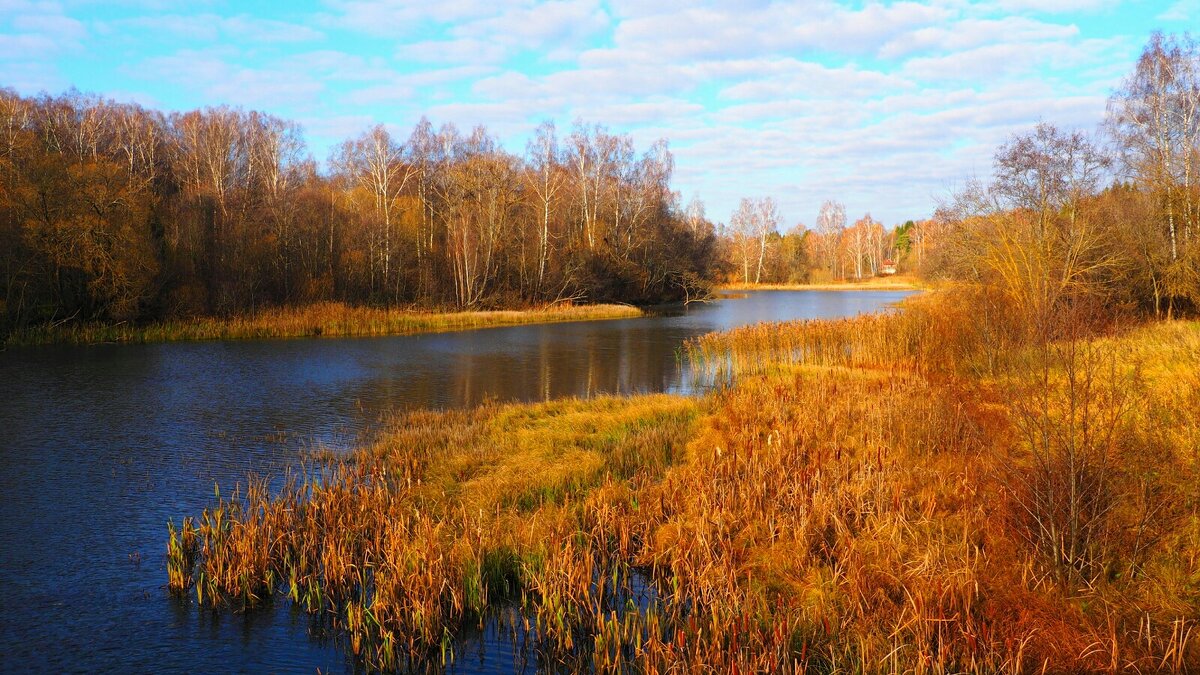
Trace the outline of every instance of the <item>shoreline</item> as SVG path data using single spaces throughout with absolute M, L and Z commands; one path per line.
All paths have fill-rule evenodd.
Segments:
M 645 316 L 644 311 L 634 306 L 613 304 L 548 306 L 509 310 L 454 311 L 448 312 L 402 309 L 385 309 L 324 302 L 295 307 L 264 310 L 251 315 L 222 318 L 206 317 L 149 323 L 144 325 L 95 323 L 58 326 L 39 326 L 14 331 L 3 343 L 5 348 L 65 344 L 73 345 L 126 344 L 193 341 L 333 337 L 373 337 L 457 331 L 520 325 L 634 318 Z
M 967 672 L 1037 669 L 1098 671 L 1103 664 L 1086 651 L 1061 650 L 1055 634 L 1082 646 L 1115 615 L 1087 615 L 1072 587 L 1024 582 L 1030 568 L 1058 564 L 1055 552 L 1028 536 L 1028 522 L 1004 517 L 1023 502 L 1003 477 L 1039 471 L 1041 465 L 1025 454 L 1013 418 L 1035 395 L 1001 390 L 955 351 L 958 347 L 986 348 L 969 326 L 950 321 L 960 308 L 949 299 L 928 300 L 918 311 L 842 319 L 753 325 L 707 335 L 688 343 L 686 359 L 730 378 L 722 394 L 691 398 L 668 393 L 487 404 L 467 410 L 409 411 L 347 457 L 328 456 L 331 484 L 294 484 L 272 497 L 261 482 L 168 529 L 167 588 L 179 597 L 195 592 L 201 608 L 228 612 L 286 599 L 299 610 L 342 616 L 339 632 L 366 667 L 383 670 L 437 659 L 438 648 L 484 622 L 494 627 L 514 605 L 549 656 L 575 670 L 687 670 L 721 664 L 721 669 L 761 672 L 819 667 L 845 655 L 906 654 L 897 664 L 936 663 Z M 1199 362 L 1200 322 L 1152 322 L 1125 334 L 1100 337 L 1095 348 L 1112 355 L 1135 353 L 1158 369 L 1121 368 L 1090 401 L 1104 404 L 1113 388 L 1131 386 L 1138 402 L 1121 434 L 1175 414 L 1182 432 L 1153 446 L 1176 470 L 1152 476 L 1155 502 L 1110 517 L 1135 525 L 1160 505 L 1189 498 L 1196 485 L 1189 444 L 1200 424 L 1176 392 Z M 1113 579 L 1123 636 L 1133 635 L 1148 611 L 1169 627 L 1193 604 L 1184 581 L 1198 548 L 1185 514 L 1165 525 L 1160 537 L 1142 553 L 1149 567 L 1173 576 Z M 1113 465 L 1136 467 L 1146 445 L 1114 448 Z M 1144 494 L 1140 476 L 1111 483 L 1115 499 Z M 368 577 L 359 585 L 345 571 L 370 565 L 409 573 Z M 981 608 L 988 608 L 989 642 L 973 641 Z M 663 650 L 656 631 L 671 635 L 689 651 Z M 640 587 L 653 589 L 653 603 L 634 605 Z M 929 626 L 951 637 L 930 648 Z M 1148 610 L 1123 598 L 1156 598 Z M 708 604 L 703 622 L 690 613 L 703 600 Z M 378 619 L 371 625 L 357 618 L 368 606 Z M 1191 637 L 1184 637 L 1179 653 L 1196 654 Z M 1160 663 L 1167 646 L 1148 654 L 1146 663 Z M 911 607 L 935 608 L 914 622 Z M 1118 553 L 1110 564 L 1129 564 L 1132 555 Z M 1059 384 L 1066 372 L 1054 367 L 1048 377 Z M 943 606 L 966 608 L 947 617 Z M 809 631 L 839 625 L 827 635 Z
M 930 285 L 915 279 L 903 278 L 894 280 L 870 280 L 859 282 L 834 282 L 807 284 L 779 283 L 770 283 L 750 284 L 738 282 L 718 285 L 713 291 L 744 291 L 767 290 L 806 291 L 880 291 L 909 290 L 918 291 L 929 290 Z

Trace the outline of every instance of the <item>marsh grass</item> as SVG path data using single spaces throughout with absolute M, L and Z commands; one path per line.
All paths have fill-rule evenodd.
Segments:
M 134 343 L 175 341 L 393 335 L 460 330 L 520 324 L 641 317 L 640 309 L 625 305 L 550 305 L 518 310 L 440 312 L 355 306 L 334 302 L 324 302 L 298 307 L 268 309 L 247 316 L 205 317 L 140 325 L 131 323 L 109 324 L 76 323 L 53 326 L 36 326 L 16 331 L 8 337 L 7 344 L 14 346 L 56 343 L 85 344 L 130 342 Z
M 1141 671 L 1190 672 L 1200 661 L 1200 340 L 1198 323 L 1162 323 L 1088 337 L 1088 345 L 1111 370 L 1071 398 L 1072 371 L 1093 361 L 1043 360 L 1012 326 L 965 321 L 979 312 L 959 295 L 932 293 L 889 315 L 743 328 L 693 341 L 684 352 L 696 366 L 722 372 L 728 385 L 698 400 L 663 395 L 488 406 L 469 411 L 415 412 L 399 417 L 380 441 L 271 496 L 258 484 L 217 502 L 196 521 L 193 548 L 185 544 L 188 523 L 169 533 L 168 574 L 172 590 L 192 586 L 203 606 L 252 607 L 280 596 L 328 620 L 360 662 L 371 669 L 440 669 L 452 660 L 453 636 L 498 614 L 516 621 L 547 667 L 602 672 L 710 672 L 949 673 Z M 1031 532 L 1021 478 L 1038 469 L 1040 447 L 1023 432 L 1021 406 L 1033 401 L 1063 439 L 1079 436 L 1082 417 L 1071 401 L 1102 409 L 1118 385 L 1126 402 L 1104 439 L 1106 509 L 1080 543 L 1086 565 L 1056 558 Z M 1035 374 L 1046 397 L 1029 398 Z
M 589 644 L 586 636 L 624 607 L 632 593 L 631 540 L 614 535 L 613 521 L 626 508 L 634 487 L 657 477 L 680 456 L 697 413 L 697 401 L 664 396 L 568 400 L 528 406 L 485 406 L 472 411 L 417 412 L 401 416 L 377 444 L 268 496 L 260 480 L 218 501 L 200 516 L 196 530 L 199 553 L 194 569 L 172 529 L 168 568 L 173 590 L 193 579 L 199 604 L 250 609 L 280 594 L 311 613 L 334 616 L 334 628 L 345 634 L 349 649 L 371 668 L 390 669 L 441 662 L 454 630 L 510 603 L 526 607 L 535 619 L 537 642 L 566 660 Z

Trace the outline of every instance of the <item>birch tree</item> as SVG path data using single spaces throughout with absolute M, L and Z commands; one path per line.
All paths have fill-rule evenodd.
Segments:
M 768 237 L 771 232 L 777 230 L 779 220 L 778 209 L 773 198 L 768 197 L 759 199 L 742 198 L 738 208 L 732 216 L 730 222 L 736 238 L 735 242 L 741 259 L 744 283 L 750 283 L 752 267 L 754 271 L 753 283 L 760 283 L 766 255 Z
M 393 225 L 398 198 L 417 172 L 413 166 L 405 161 L 404 146 L 395 141 L 383 125 L 377 125 L 358 137 L 344 142 L 337 151 L 334 163 L 351 177 L 353 185 L 357 185 L 369 193 L 373 199 L 374 211 L 378 219 L 378 241 L 374 244 L 382 267 L 383 286 L 394 298 L 395 293 L 392 287 Z
M 553 122 L 545 122 L 536 129 L 534 136 L 527 145 L 528 165 L 528 182 L 536 198 L 540 223 L 538 239 L 536 289 L 539 294 L 544 292 L 548 262 L 551 250 L 550 241 L 550 230 L 551 214 L 563 188 L 565 177 L 561 169 L 561 158 Z
M 827 268 L 831 276 L 836 276 L 839 243 L 846 225 L 846 216 L 844 204 L 834 200 L 826 200 L 821 207 L 816 222 L 816 230 L 820 237 L 822 262 Z
M 1125 169 L 1138 184 L 1157 198 L 1168 247 L 1168 265 L 1164 273 L 1168 296 L 1200 300 L 1200 252 L 1196 237 L 1200 234 L 1200 46 L 1190 37 L 1165 36 L 1156 32 L 1143 51 L 1133 72 L 1109 101 L 1108 126 L 1120 150 Z

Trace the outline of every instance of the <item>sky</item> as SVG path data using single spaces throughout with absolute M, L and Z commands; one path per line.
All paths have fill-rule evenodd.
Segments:
M 718 2 L 707 4 L 666 0 L 445 0 L 429 2 L 337 0 L 275 1 L 0 0 L 0 85 L 26 95 L 79 90 L 170 111 L 226 104 L 261 110 L 301 123 L 312 155 L 323 161 L 334 144 L 381 122 L 405 139 L 421 116 L 467 130 L 482 123 L 511 151 L 520 153 L 537 123 L 551 119 L 565 135 L 577 119 L 631 135 L 642 151 L 658 138 L 668 138 L 677 163 L 674 184 L 685 202 L 698 194 L 713 221 L 726 221 L 741 197 L 775 197 L 787 226 L 813 222 L 824 199 L 842 200 L 852 221 L 867 212 L 888 225 L 927 215 L 969 176 L 988 176 L 995 147 L 1041 121 L 1091 132 L 1102 122 L 1107 98 L 1129 72 L 1152 31 L 1179 32 L 1200 27 L 1200 0 L 1001 0 Z

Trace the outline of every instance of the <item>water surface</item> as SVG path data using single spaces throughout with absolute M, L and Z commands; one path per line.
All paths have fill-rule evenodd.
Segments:
M 311 629 L 308 617 L 282 601 L 248 615 L 198 610 L 194 603 L 171 600 L 164 589 L 166 521 L 197 513 L 211 501 L 215 482 L 227 489 L 251 472 L 276 476 L 296 464 L 303 448 L 317 444 L 346 449 L 390 410 L 415 407 L 458 408 L 490 399 L 527 401 L 604 393 L 691 392 L 678 358 L 679 346 L 689 337 L 759 321 L 840 317 L 881 310 L 909 293 L 901 291 L 762 291 L 646 318 L 506 327 L 473 331 L 409 336 L 25 348 L 0 353 L 0 664 L 0 670 L 39 671 L 342 671 L 352 668 L 345 655 Z M 512 660 L 459 659 L 457 671 L 512 670 Z

